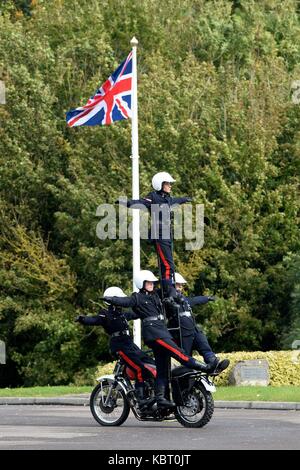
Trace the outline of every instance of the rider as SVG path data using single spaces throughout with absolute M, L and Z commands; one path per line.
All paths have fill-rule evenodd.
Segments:
M 142 270 L 135 277 L 134 282 L 139 291 L 134 293 L 129 297 L 109 296 L 105 296 L 104 300 L 111 304 L 123 307 L 131 307 L 138 317 L 142 319 L 142 332 L 145 343 L 153 350 L 157 369 L 156 386 L 156 398 L 158 406 L 173 407 L 174 403 L 166 399 L 165 395 L 168 385 L 168 366 L 170 357 L 174 358 L 186 367 L 209 373 L 211 369 L 206 364 L 200 363 L 180 349 L 174 341 L 165 324 L 161 300 L 154 288 L 154 282 L 159 281 L 150 270 Z
M 172 216 L 171 210 L 172 206 L 179 204 L 180 205 L 193 200 L 188 197 L 170 197 L 172 185 L 175 181 L 169 173 L 165 172 L 159 172 L 152 177 L 152 186 L 154 190 L 144 197 L 137 200 L 127 200 L 127 207 L 132 208 L 137 208 L 141 205 L 145 206 L 149 211 L 151 215 L 151 232 L 150 239 L 155 245 L 156 251 L 160 262 L 163 294 L 167 297 L 175 293 L 174 282 L 175 267 L 173 257 L 173 237 L 171 220 Z
M 177 295 L 173 301 L 168 299 L 167 315 L 169 320 L 168 324 L 177 343 L 181 340 L 183 349 L 188 355 L 192 355 L 193 350 L 195 350 L 203 356 L 205 363 L 209 365 L 213 370 L 214 373 L 219 373 L 226 369 L 229 365 L 229 359 L 220 360 L 212 350 L 205 335 L 197 326 L 193 316 L 192 307 L 196 305 L 205 304 L 211 301 L 215 301 L 215 297 L 211 296 L 198 296 L 188 297 L 184 296 L 182 292 L 187 281 L 179 273 L 175 273 L 175 286 L 177 291 Z M 177 328 L 180 328 L 180 332 Z
M 135 386 L 139 405 L 142 406 L 147 403 L 147 399 L 145 398 L 144 381 L 149 375 L 155 378 L 156 376 L 155 362 L 133 342 L 129 332 L 129 326 L 127 320 L 138 318 L 137 314 L 131 311 L 123 313 L 120 307 L 109 305 L 108 310 L 101 309 L 97 316 L 88 316 L 80 315 L 74 320 L 84 325 L 99 325 L 103 327 L 106 333 L 110 334 L 110 348 L 111 352 L 114 356 L 119 355 L 130 369 L 133 370 L 137 378 Z M 126 298 L 126 294 L 119 287 L 108 287 L 104 293 L 104 297 L 116 296 L 119 298 Z

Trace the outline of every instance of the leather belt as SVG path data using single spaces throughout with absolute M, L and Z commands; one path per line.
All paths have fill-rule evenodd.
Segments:
M 130 334 L 129 330 L 121 330 L 123 331 L 118 331 L 111 334 L 111 337 L 116 337 L 126 335 L 130 335 Z
M 159 315 L 157 316 L 151 316 L 147 317 L 142 320 L 144 322 L 152 321 L 161 320 L 161 321 L 164 320 L 164 316 L 163 315 Z

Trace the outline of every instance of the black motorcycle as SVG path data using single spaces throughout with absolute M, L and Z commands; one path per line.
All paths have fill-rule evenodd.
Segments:
M 155 395 L 154 379 L 150 378 L 144 382 L 147 403 L 140 407 L 134 386 L 135 376 L 131 369 L 129 369 L 120 357 L 116 363 L 113 375 L 103 375 L 97 379 L 98 383 L 92 392 L 90 399 L 90 407 L 94 418 L 101 426 L 119 426 L 125 422 L 131 410 L 136 418 L 141 421 L 155 421 L 176 420 L 185 427 L 198 428 L 202 427 L 210 421 L 214 411 L 214 401 L 211 393 L 216 391 L 215 385 L 211 382 L 206 374 L 181 366 L 171 369 L 171 383 L 172 398 L 176 406 L 172 408 L 158 407 L 156 402 Z

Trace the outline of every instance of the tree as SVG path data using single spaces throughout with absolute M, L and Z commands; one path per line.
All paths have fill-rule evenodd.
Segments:
M 283 331 L 282 340 L 282 346 L 286 349 L 290 349 L 294 347 L 295 342 L 300 341 L 300 258 L 299 254 L 290 254 L 285 258 L 286 272 L 286 276 L 293 287 L 291 298 L 290 316 L 289 320 L 285 326 Z
M 0 190 L 3 225 L 0 240 L 3 259 L 1 266 L 1 336 L 9 345 L 9 370 L 18 370 L 17 383 L 67 383 L 86 366 L 94 367 L 99 359 L 108 359 L 107 338 L 100 330 L 83 330 L 73 324 L 74 314 L 96 312 L 94 304 L 110 284 L 118 285 L 131 292 L 131 242 L 127 240 L 99 240 L 96 235 L 96 207 L 102 203 L 112 203 L 122 194 L 131 195 L 130 155 L 131 149 L 130 122 L 122 122 L 109 127 L 68 129 L 65 123 L 65 111 L 85 101 L 128 54 L 130 38 L 135 34 L 140 42 L 138 58 L 141 194 L 149 190 L 152 175 L 158 171 L 168 171 L 178 179 L 174 191 L 178 194 L 186 194 L 205 206 L 205 244 L 201 251 L 187 252 L 183 242 L 175 241 L 176 268 L 188 279 L 191 293 L 215 293 L 219 301 L 198 309 L 197 314 L 216 350 L 280 348 L 284 326 L 293 320 L 295 282 L 286 276 L 286 257 L 299 254 L 299 138 L 300 108 L 291 101 L 291 82 L 299 78 L 300 40 L 299 11 L 296 0 L 268 0 L 264 2 L 184 0 L 180 2 L 148 0 L 118 2 L 90 0 L 40 0 L 30 3 L 30 16 L 22 14 L 13 2 L 7 2 L 0 12 L 0 72 L 7 89 L 7 105 L 0 108 Z M 142 243 L 142 266 L 156 270 L 156 258 L 149 244 Z M 36 263 L 27 271 L 26 256 L 21 253 L 30 253 Z M 18 269 L 18 284 L 7 265 L 8 261 Z M 38 375 L 41 364 L 45 360 L 44 377 Z

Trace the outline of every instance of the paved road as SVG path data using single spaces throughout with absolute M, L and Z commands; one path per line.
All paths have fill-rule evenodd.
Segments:
M 104 449 L 109 450 L 140 449 L 161 450 L 228 449 L 300 449 L 300 411 L 253 410 L 217 409 L 210 423 L 202 429 L 190 429 L 184 428 L 176 422 L 155 423 L 139 422 L 131 415 L 121 427 L 115 428 L 100 427 L 91 415 L 88 407 L 76 406 L 2 405 L 0 409 L 0 449 Z

